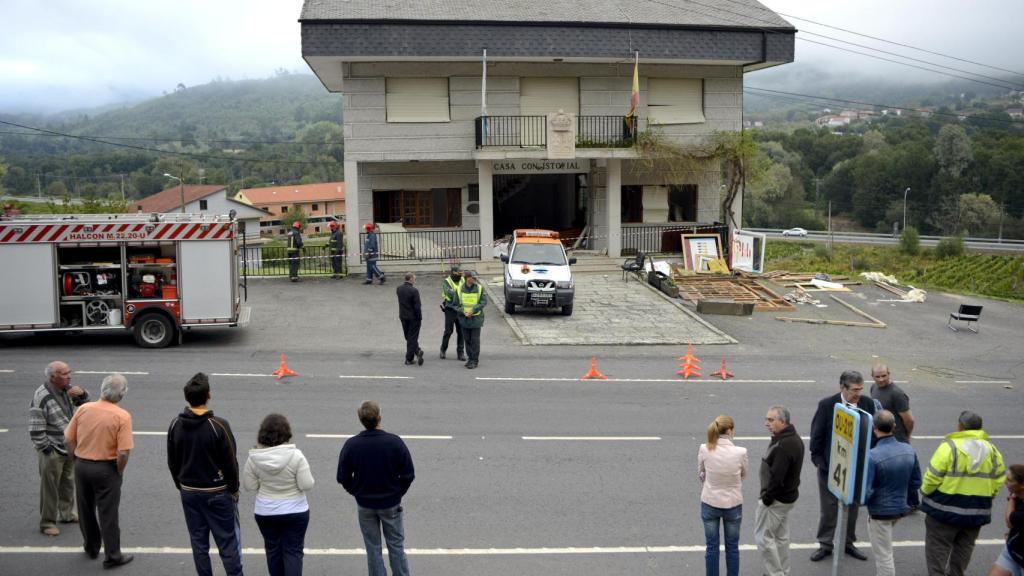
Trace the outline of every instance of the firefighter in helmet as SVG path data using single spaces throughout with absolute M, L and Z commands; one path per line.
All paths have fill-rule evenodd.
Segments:
M 300 251 L 303 246 L 303 242 L 301 232 L 301 222 L 297 220 L 293 222 L 292 227 L 288 234 L 287 241 L 287 248 L 289 267 L 289 277 L 292 282 L 296 282 L 300 279 L 298 277 L 300 262 Z
M 365 260 L 367 265 L 366 279 L 363 284 L 372 284 L 375 277 L 380 277 L 380 284 L 384 284 L 386 279 L 384 273 L 378 268 L 377 263 L 380 253 L 377 234 L 373 222 L 365 224 L 364 228 L 366 232 L 363 251 Z
M 329 224 L 330 234 L 328 245 L 332 270 L 332 278 L 340 278 L 342 273 L 343 246 L 342 235 L 337 220 L 331 220 Z

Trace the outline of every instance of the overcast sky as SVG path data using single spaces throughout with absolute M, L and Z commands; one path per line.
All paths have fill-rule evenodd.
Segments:
M 216 77 L 237 79 L 267 77 L 277 68 L 309 72 L 301 57 L 298 17 L 302 0 L 34 0 L 0 0 L 4 23 L 0 41 L 0 111 L 61 110 L 93 106 L 156 95 L 171 90 L 180 82 L 188 86 L 207 82 Z M 1024 19 L 1024 0 L 983 0 L 971 3 L 953 0 L 858 0 L 850 3 L 833 0 L 764 0 L 767 5 L 777 11 L 1009 69 L 1024 69 L 1024 36 L 1019 28 Z M 797 40 L 797 62 L 789 67 L 819 65 L 897 80 L 944 80 L 942 76 L 920 72 Z M 883 44 L 793 19 L 796 28 L 874 45 L 929 61 L 938 57 Z M 990 75 L 999 73 L 943 59 L 945 65 L 970 68 Z M 735 0 L 699 0 L 736 10 Z M 808 36 L 812 40 L 834 43 L 830 40 Z

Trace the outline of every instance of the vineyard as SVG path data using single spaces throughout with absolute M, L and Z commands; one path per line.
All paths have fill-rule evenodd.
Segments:
M 945 259 L 937 259 L 933 249 L 924 249 L 916 256 L 905 255 L 895 247 L 836 245 L 831 259 L 823 246 L 808 242 L 769 242 L 766 254 L 766 269 L 806 273 L 824 272 L 830 274 L 855 275 L 863 271 L 879 271 L 896 276 L 901 283 L 925 289 L 936 289 L 956 293 L 973 294 L 1024 302 L 1024 256 L 1012 256 L 971 253 Z

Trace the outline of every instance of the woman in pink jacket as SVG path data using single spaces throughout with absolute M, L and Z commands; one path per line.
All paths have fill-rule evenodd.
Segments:
M 707 432 L 708 441 L 700 446 L 698 453 L 698 474 L 702 484 L 701 501 L 701 515 L 704 527 L 706 543 L 705 563 L 707 576 L 719 576 L 719 523 L 723 527 L 726 557 L 727 576 L 738 576 L 740 559 L 738 547 L 742 514 L 742 481 L 745 477 L 748 465 L 747 449 L 733 445 L 734 421 L 730 416 L 720 415 L 709 425 Z

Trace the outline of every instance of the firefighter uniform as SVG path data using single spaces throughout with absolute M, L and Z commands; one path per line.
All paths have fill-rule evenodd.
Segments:
M 479 360 L 481 328 L 484 322 L 483 310 L 487 303 L 487 297 L 481 285 L 475 281 L 475 276 L 473 272 L 467 270 L 464 275 L 467 278 L 474 278 L 473 282 L 466 281 L 457 289 L 458 303 L 462 313 L 459 317 L 459 321 L 462 326 L 468 360 L 465 365 L 469 369 L 476 368 Z
M 444 278 L 441 289 L 442 300 L 441 305 L 445 320 L 444 329 L 440 351 L 440 358 L 445 359 L 451 336 L 454 330 L 457 337 L 457 355 L 459 360 L 466 360 L 464 353 L 465 347 L 463 329 L 458 320 L 461 315 L 461 308 L 457 302 L 458 292 L 464 281 L 458 267 L 452 267 L 450 275 Z M 458 279 L 456 283 L 454 277 Z
M 332 221 L 331 232 L 328 242 L 328 247 L 330 254 L 330 258 L 332 269 L 332 278 L 339 278 L 342 274 L 343 245 L 341 229 Z
M 301 248 L 303 247 L 303 242 L 300 229 L 294 226 L 289 232 L 287 238 L 287 248 L 289 267 L 289 276 L 291 281 L 298 281 L 298 276 L 300 261 L 299 257 Z

